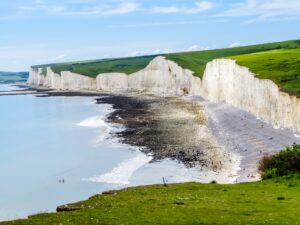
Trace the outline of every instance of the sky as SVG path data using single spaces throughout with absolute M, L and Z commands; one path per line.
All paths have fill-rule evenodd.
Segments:
M 31 65 L 69 61 L 133 56 L 184 51 L 191 51 L 229 47 L 295 39 L 300 39 L 300 0 L 148 0 L 12 0 L 8 1 L 0 1 L 0 71 L 28 71 Z

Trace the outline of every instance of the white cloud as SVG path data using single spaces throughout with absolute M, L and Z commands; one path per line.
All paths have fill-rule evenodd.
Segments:
M 228 46 L 231 48 L 243 46 L 241 45 L 243 44 L 236 42 L 233 43 Z
M 280 19 L 284 19 L 293 17 L 297 18 L 300 17 L 300 1 L 298 0 L 244 0 L 242 3 L 233 4 L 231 8 L 218 16 L 225 17 L 254 17 L 254 19 L 249 19 L 247 22 L 249 23 L 257 21 L 269 20 L 276 19 L 276 20 Z
M 138 56 L 153 55 L 160 55 L 167 54 L 175 52 L 184 52 L 201 51 L 207 50 L 211 49 L 209 47 L 205 47 L 197 45 L 193 45 L 185 49 L 175 49 L 177 50 L 169 49 L 170 48 L 163 49 L 159 48 L 154 50 L 143 50 L 135 51 L 127 55 L 127 56 L 134 57 Z
M 153 8 L 152 11 L 154 13 L 176 13 L 180 12 L 180 8 L 173 6 L 163 7 L 159 7 L 157 6 Z
M 112 0 L 114 1 L 106 0 L 102 1 L 88 0 L 70 0 L 63 3 L 49 3 L 45 1 L 41 0 L 37 0 L 33 3 L 29 4 L 22 4 L 17 7 L 18 14 L 19 13 L 27 14 L 32 13 L 61 15 L 72 16 L 106 16 L 127 14 L 135 12 L 140 10 L 145 12 L 152 13 L 168 14 L 169 13 L 195 14 L 203 12 L 208 10 L 214 7 L 214 4 L 212 2 L 204 0 L 198 0 L 192 5 L 183 4 L 181 5 L 155 6 L 152 8 L 143 7 L 137 0 L 125 1 L 127 0 Z
M 212 9 L 214 5 L 210 2 L 204 1 L 199 1 L 194 4 L 196 4 L 196 8 L 188 10 L 187 12 L 190 13 L 198 13 Z
M 59 55 L 50 59 L 50 61 L 61 61 L 65 59 L 67 55 L 66 54 L 63 54 Z
M 193 45 L 188 48 L 184 50 L 181 51 L 185 52 L 198 51 L 209 50 L 209 48 L 208 47 L 204 47 L 197 45 Z
M 149 51 L 145 51 L 144 50 L 140 51 L 135 51 L 129 54 L 128 55 L 128 56 L 133 57 L 147 55 L 149 54 Z
M 157 49 L 153 50 L 143 50 L 135 51 L 129 54 L 128 55 L 128 56 L 133 57 L 140 56 L 151 55 L 155 55 L 166 54 L 171 53 L 174 51 L 171 49 Z
M 162 54 L 166 54 L 171 53 L 174 51 L 171 49 L 157 49 L 153 51 L 152 54 L 157 55 Z
M 204 1 L 200 0 L 202 1 L 197 1 L 194 6 L 188 6 L 184 5 L 178 6 L 168 6 L 164 7 L 162 6 L 158 6 L 154 7 L 151 11 L 154 13 L 160 13 L 165 14 L 174 13 L 191 14 L 195 14 L 199 13 L 212 9 L 214 5 L 213 3 L 206 1 Z
M 130 3 L 124 3 L 115 8 L 109 10 L 105 12 L 103 12 L 103 15 L 116 15 L 125 14 L 137 11 L 140 7 L 139 4 L 135 3 L 131 2 L 133 3 L 128 2 Z
M 96 1 L 70 1 L 64 5 L 58 4 L 50 4 L 40 0 L 32 4 L 18 6 L 17 9 L 19 13 L 32 13 L 34 12 L 43 14 L 45 13 L 50 14 L 72 16 L 106 16 L 126 14 L 134 12 L 140 10 L 140 5 L 134 2 L 120 1 L 114 1 L 109 3 L 107 2 L 98 3 L 94 3 Z M 93 4 L 83 4 L 85 3 L 91 3 Z

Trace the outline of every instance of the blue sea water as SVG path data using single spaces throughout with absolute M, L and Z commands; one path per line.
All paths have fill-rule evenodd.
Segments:
M 166 177 L 169 182 L 194 181 L 200 180 L 198 168 L 187 169 L 181 164 L 171 160 L 166 160 L 150 164 L 151 157 L 144 154 L 134 147 L 122 144 L 109 134 L 123 128 L 116 125 L 105 124 L 105 116 L 112 110 L 110 105 L 96 105 L 91 97 L 51 97 L 41 98 L 30 95 L 19 95 L 17 96 L 0 96 L 0 220 L 6 220 L 24 217 L 40 212 L 55 212 L 56 206 L 85 199 L 102 191 L 144 184 L 162 183 L 162 177 Z M 8 85 L 0 85 L 0 90 L 10 91 L 16 88 Z

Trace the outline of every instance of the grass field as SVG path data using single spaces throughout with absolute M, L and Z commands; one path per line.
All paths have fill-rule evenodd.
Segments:
M 123 58 L 118 59 L 100 60 L 87 61 L 79 62 L 64 63 L 33 66 L 32 69 L 42 68 L 43 72 L 41 73 L 45 74 L 45 68 L 50 67 L 55 73 L 59 73 L 63 71 L 69 71 L 80 74 L 92 77 L 95 77 L 101 73 L 105 73 L 116 72 L 130 74 L 138 71 L 146 67 L 149 63 L 155 56 L 145 56 L 141 57 Z
M 295 49 L 285 49 L 275 50 L 257 53 L 235 56 L 229 58 L 235 59 L 239 65 L 247 67 L 261 79 L 270 79 L 276 83 L 282 91 L 286 92 L 293 95 L 300 96 L 300 48 Z
M 256 45 L 250 46 L 231 48 L 223 49 L 211 50 L 196 52 L 191 52 L 172 54 L 167 55 L 167 58 L 178 63 L 181 67 L 189 69 L 195 72 L 194 75 L 202 78 L 204 73 L 205 68 L 207 63 L 215 59 L 227 57 L 252 53 L 265 51 L 269 50 L 280 49 L 292 49 L 300 47 L 300 40 L 296 40 L 294 41 L 290 41 L 273 43 Z
M 192 52 L 179 53 L 164 55 L 169 59 L 174 61 L 180 65 L 181 67 L 189 69 L 195 72 L 195 76 L 203 77 L 203 75 L 206 64 L 213 59 L 225 57 L 251 53 L 277 49 L 288 48 L 296 48 L 300 47 L 300 39 L 295 41 L 290 41 L 273 43 L 249 46 L 233 48 L 221 49 L 204 51 Z M 86 61 L 65 63 L 56 64 L 40 65 L 34 66 L 31 68 L 43 68 L 50 66 L 54 72 L 59 73 L 62 71 L 69 71 L 81 74 L 92 77 L 96 77 L 98 74 L 102 73 L 117 72 L 129 74 L 136 72 L 146 67 L 151 60 L 157 55 L 149 56 L 126 58 L 99 60 Z
M 183 225 L 188 224 L 192 225 L 197 224 L 225 224 L 227 225 L 264 224 L 270 225 L 275 224 L 281 225 L 288 224 L 300 224 L 300 175 L 294 175 L 289 177 L 282 177 L 254 183 L 244 183 L 232 185 L 226 185 L 191 183 L 173 184 L 166 187 L 162 185 L 146 186 L 130 188 L 101 195 L 95 196 L 86 201 L 76 203 L 70 206 L 81 209 L 77 211 L 35 215 L 28 220 L 22 220 L 11 222 L 0 223 L 4 225 L 11 225 L 15 224 L 26 225 L 30 224 L 35 225 L 60 225 L 115 224 L 134 224 L 138 225 L 145 224 L 178 224 Z

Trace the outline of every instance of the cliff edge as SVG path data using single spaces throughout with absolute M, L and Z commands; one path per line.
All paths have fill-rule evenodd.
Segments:
M 196 95 L 201 96 L 213 102 L 225 102 L 251 113 L 276 127 L 283 127 L 291 129 L 295 131 L 300 131 L 300 100 L 296 97 L 280 91 L 278 87 L 273 81 L 258 79 L 248 68 L 240 66 L 233 60 L 229 59 L 215 59 L 207 64 L 202 80 L 198 77 L 194 77 L 192 70 L 184 69 L 174 62 L 159 55 L 151 61 L 147 67 L 135 73 L 128 75 L 124 73 L 103 73 L 94 78 L 89 77 L 67 71 L 63 71 L 59 74 L 54 73 L 49 66 L 47 69 L 47 73 L 43 76 L 41 69 L 32 69 L 27 84 L 44 86 L 58 90 L 95 91 L 121 92 L 134 91 L 144 92 L 159 95 Z

